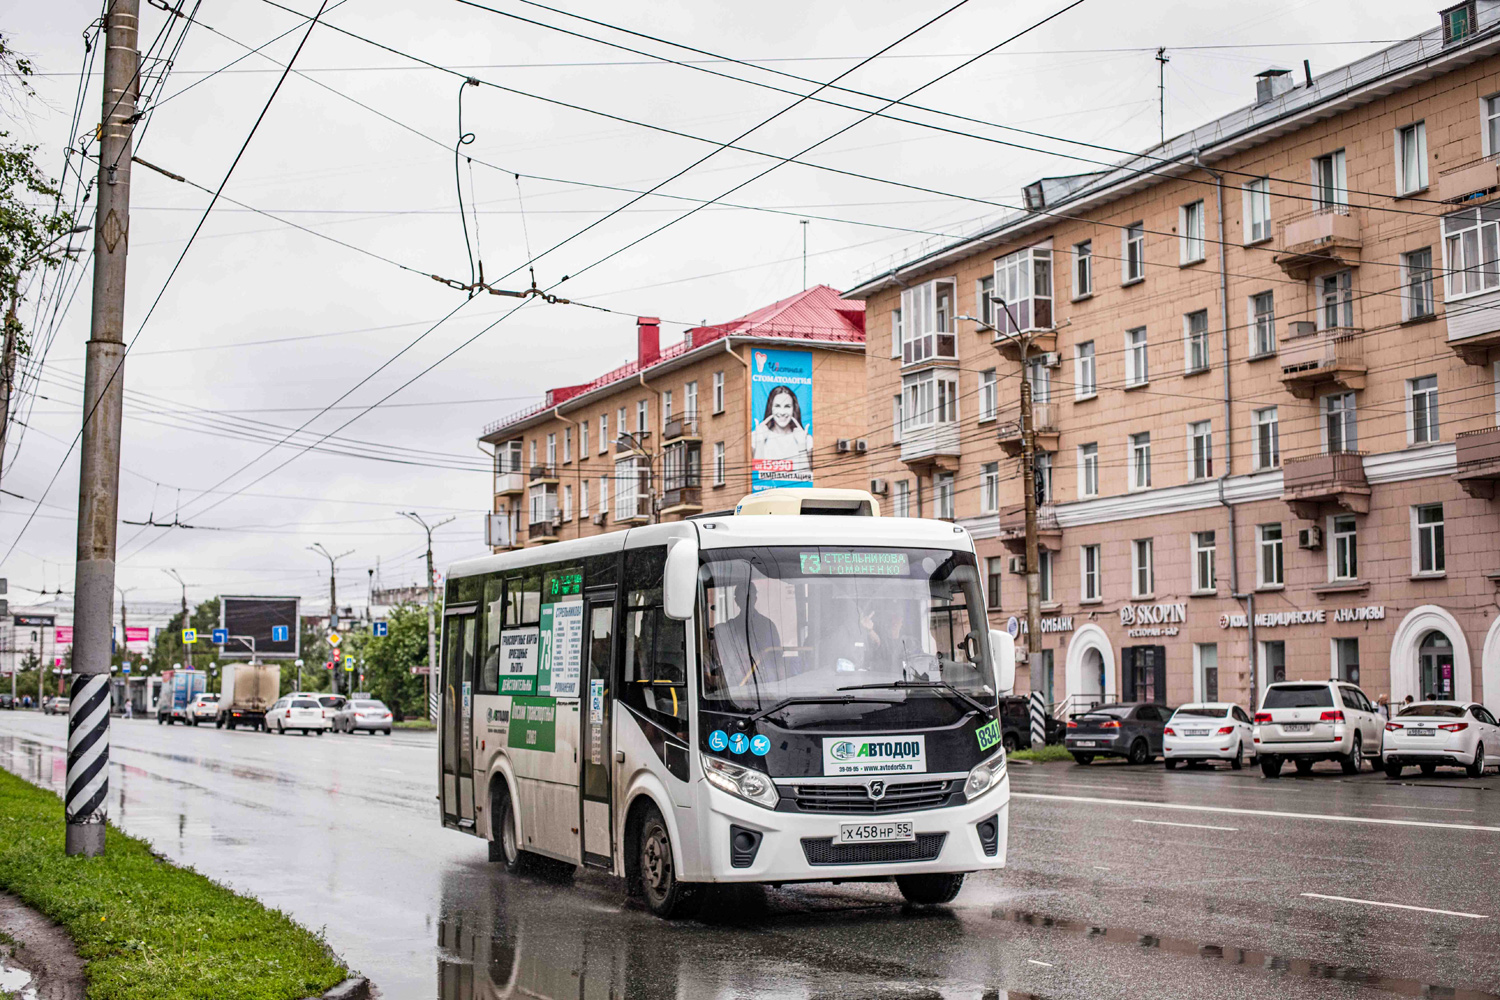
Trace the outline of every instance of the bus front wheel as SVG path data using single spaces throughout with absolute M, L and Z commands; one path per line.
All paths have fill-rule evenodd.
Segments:
M 905 899 L 910 903 L 928 905 L 950 903 L 956 898 L 965 880 L 966 873 L 943 873 L 941 874 L 919 874 L 896 876 L 897 885 Z
M 518 820 L 508 788 L 503 781 L 497 781 L 491 792 L 491 807 L 492 839 L 488 842 L 489 861 L 503 863 L 507 871 L 513 874 L 520 874 L 528 871 L 535 856 L 520 848 Z
M 664 919 L 686 918 L 695 915 L 701 902 L 701 886 L 681 881 L 677 876 L 670 834 L 663 818 L 655 806 L 648 806 L 642 817 L 637 843 L 636 881 L 647 907 L 656 915 Z

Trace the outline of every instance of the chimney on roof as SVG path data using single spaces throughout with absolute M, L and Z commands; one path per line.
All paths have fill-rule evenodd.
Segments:
M 656 317 L 638 317 L 638 365 L 643 368 L 653 363 L 660 357 L 660 319 Z
M 1266 103 L 1295 87 L 1295 81 L 1289 69 L 1273 67 L 1256 74 L 1256 105 Z

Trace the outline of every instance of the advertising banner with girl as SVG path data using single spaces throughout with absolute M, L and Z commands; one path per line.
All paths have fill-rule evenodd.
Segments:
M 753 425 L 751 438 L 752 452 L 752 492 L 778 487 L 809 487 L 813 485 L 812 464 L 813 441 L 812 386 L 812 352 L 757 349 L 752 352 L 751 382 Z

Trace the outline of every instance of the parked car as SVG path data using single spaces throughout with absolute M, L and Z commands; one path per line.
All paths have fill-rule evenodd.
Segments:
M 1416 765 L 1424 775 L 1432 775 L 1438 766 L 1464 767 L 1472 778 L 1482 777 L 1487 766 L 1500 765 L 1500 722 L 1481 704 L 1469 702 L 1436 701 L 1415 703 L 1403 707 L 1397 717 L 1386 723 L 1382 757 L 1387 778 L 1399 778 L 1405 766 Z
M 68 715 L 70 708 L 70 698 L 58 696 L 51 696 L 44 701 L 43 706 L 44 713 L 50 715 Z
M 1133 764 L 1147 764 L 1162 754 L 1162 741 L 1166 718 L 1171 714 L 1171 709 L 1152 703 L 1120 703 L 1104 705 L 1072 716 L 1066 725 L 1065 745 L 1079 765 L 1087 765 L 1097 756 L 1122 756 Z
M 1031 743 L 1030 702 L 1028 698 L 1017 696 L 1009 696 L 1000 698 L 1000 715 L 1003 746 L 1008 753 L 1029 747 Z M 1051 745 L 1063 742 L 1065 728 L 1062 722 L 1049 714 L 1045 718 L 1045 743 Z
M 201 723 L 212 723 L 217 719 L 219 694 L 206 692 L 197 696 L 189 707 L 188 722 L 195 727 Z
M 1234 770 L 1242 769 L 1246 755 L 1254 756 L 1253 723 L 1248 713 L 1240 706 L 1229 703 L 1211 702 L 1178 707 L 1167 723 L 1163 735 L 1164 764 L 1167 769 L 1173 769 L 1181 762 L 1192 764 L 1213 761 L 1228 762 Z
M 360 731 L 373 733 L 382 731 L 386 736 L 392 733 L 392 713 L 385 704 L 377 700 L 356 699 L 347 702 L 333 717 L 333 730 L 351 734 Z
M 280 699 L 266 712 L 265 723 L 267 731 L 283 735 L 290 729 L 300 730 L 304 735 L 316 731 L 320 736 L 331 728 L 330 713 L 322 707 L 316 699 L 287 696 Z
M 1357 773 L 1363 760 L 1380 761 L 1385 719 L 1357 686 L 1343 681 L 1276 682 L 1267 687 L 1254 720 L 1254 741 L 1263 774 L 1269 778 L 1279 777 L 1285 760 L 1292 760 L 1299 774 L 1308 774 L 1318 760 L 1337 760 L 1346 774 Z
M 16 706 L 16 700 L 10 693 L 0 694 L 0 710 L 14 710 Z
M 349 699 L 341 695 L 322 693 L 314 696 L 322 708 L 326 710 L 331 718 L 344 707 Z

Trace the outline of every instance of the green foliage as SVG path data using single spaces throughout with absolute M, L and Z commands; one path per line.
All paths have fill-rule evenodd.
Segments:
M 1051 744 L 1034 750 L 1028 749 L 1018 751 L 1010 755 L 1008 759 L 1020 761 L 1029 761 L 1035 763 L 1045 763 L 1072 759 L 1071 754 L 1063 745 Z
M 147 843 L 108 827 L 105 856 L 91 859 L 65 856 L 63 806 L 56 796 L 0 770 L 0 887 L 60 924 L 70 934 L 85 962 L 89 1000 L 182 1000 L 205 997 L 221 1000 L 288 1000 L 318 995 L 347 977 L 348 971 L 321 939 L 285 915 L 156 856 Z
M 159 631 L 152 645 L 149 660 L 150 672 L 157 673 L 177 665 L 205 669 L 209 663 L 219 661 L 219 648 L 211 643 L 211 631 L 218 626 L 220 618 L 220 603 L 217 597 L 200 603 L 188 615 L 189 625 L 184 626 L 184 614 L 180 611 L 172 617 L 166 626 Z M 192 627 L 198 630 L 198 641 L 191 646 L 183 644 L 181 634 L 184 627 Z
M 425 677 L 411 674 L 412 668 L 427 663 L 427 613 L 425 607 L 413 603 L 393 607 L 388 617 L 388 635 L 379 639 L 363 634 L 349 653 L 358 658 L 365 675 L 364 689 L 390 706 L 397 719 L 425 716 Z M 440 605 L 435 612 L 440 623 L 442 613 Z

